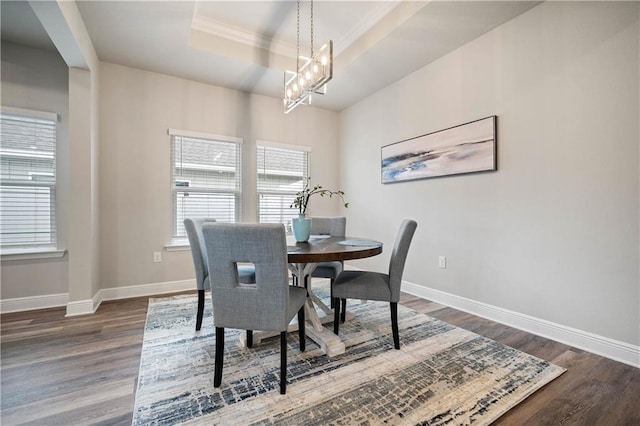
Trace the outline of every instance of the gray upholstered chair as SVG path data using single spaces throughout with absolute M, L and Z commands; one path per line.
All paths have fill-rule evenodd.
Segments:
M 311 217 L 311 235 L 346 236 L 346 217 Z M 311 277 L 326 278 L 330 278 L 331 287 L 332 289 L 334 281 L 343 270 L 343 261 L 333 261 L 331 262 L 322 262 L 318 263 L 316 269 L 312 272 Z M 333 298 L 331 298 L 331 306 L 333 309 L 334 305 Z
M 333 286 L 334 308 L 334 333 L 338 336 L 340 319 L 344 323 L 346 307 L 346 299 L 358 299 L 382 301 L 390 301 L 391 320 L 394 345 L 395 349 L 400 349 L 397 313 L 397 307 L 400 297 L 400 291 L 405 263 L 411 241 L 418 224 L 412 220 L 404 220 L 399 229 L 391 256 L 388 274 L 369 271 L 343 271 L 336 279 Z
M 196 330 L 200 330 L 203 318 L 204 302 L 205 290 L 210 289 L 210 284 L 209 280 L 206 256 L 206 251 L 202 234 L 202 224 L 210 222 L 215 222 L 217 219 L 209 218 L 188 218 L 184 220 L 184 226 L 189 240 L 196 276 L 196 284 L 198 292 L 198 302 L 196 324 Z M 253 266 L 238 266 L 239 281 L 243 283 L 251 283 L 255 282 L 255 270 Z
M 284 226 L 280 224 L 250 224 L 206 223 L 203 227 L 203 234 L 208 256 L 216 340 L 215 355 L 214 387 L 219 387 L 222 379 L 225 328 L 231 328 L 247 330 L 247 346 L 251 346 L 250 330 L 259 330 L 280 332 L 281 359 L 280 367 L 280 394 L 286 394 L 287 343 L 286 339 L 288 325 L 297 312 L 298 317 L 300 350 L 305 351 L 304 306 L 308 292 L 302 287 L 289 286 L 288 272 L 287 249 Z M 238 262 L 250 262 L 255 266 L 256 280 L 255 284 L 242 284 L 239 280 L 236 266 Z

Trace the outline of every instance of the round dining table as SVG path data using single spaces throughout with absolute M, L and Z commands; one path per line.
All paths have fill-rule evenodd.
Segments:
M 318 344 L 325 353 L 330 356 L 337 355 L 345 352 L 345 346 L 341 339 L 322 324 L 333 321 L 333 310 L 329 307 L 314 293 L 310 278 L 312 273 L 320 262 L 342 261 L 366 258 L 382 253 L 382 243 L 374 240 L 356 237 L 344 237 L 312 235 L 307 242 L 288 242 L 288 260 L 291 271 L 296 278 L 298 285 L 306 285 L 308 292 L 307 302 L 305 312 L 306 318 L 309 323 L 305 330 L 308 337 Z
M 291 235 L 287 240 L 287 251 L 289 268 L 295 278 L 294 281 L 295 285 L 306 285 L 308 295 L 305 307 L 305 316 L 307 323 L 305 327 L 306 336 L 318 344 L 323 351 L 329 356 L 339 355 L 345 352 L 345 345 L 338 336 L 334 334 L 332 330 L 326 328 L 322 325 L 333 321 L 333 310 L 329 307 L 314 293 L 310 278 L 312 273 L 320 262 L 342 261 L 366 258 L 382 253 L 383 246 L 381 242 L 369 239 L 356 237 L 340 237 L 320 235 L 311 235 L 307 242 L 296 242 Z M 279 333 L 260 331 L 253 334 L 253 343 L 256 344 L 265 339 L 276 335 Z M 295 318 L 288 328 L 288 332 L 295 332 L 299 328 Z M 246 344 L 243 334 L 240 338 L 240 345 Z M 347 312 L 346 319 L 350 319 L 354 316 Z

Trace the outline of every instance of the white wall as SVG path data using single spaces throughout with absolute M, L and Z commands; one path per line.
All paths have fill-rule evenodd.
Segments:
M 57 113 L 59 117 L 57 125 L 57 203 L 56 207 L 58 243 L 60 248 L 66 248 L 67 240 L 67 226 L 69 187 L 68 160 L 69 155 L 68 146 L 69 101 L 68 96 L 68 68 L 59 54 L 2 41 L 1 70 L 1 105 Z M 63 258 L 31 260 L 3 261 L 0 268 L 1 295 L 2 299 L 37 296 L 38 295 L 68 293 L 68 257 Z
M 546 2 L 340 113 L 341 184 L 352 202 L 347 212 L 350 234 L 379 238 L 386 243 L 384 255 L 358 262 L 357 266 L 385 271 L 392 243 L 402 217 L 417 219 L 418 226 L 403 279 L 414 284 L 637 346 L 640 342 L 639 293 L 639 3 Z M 498 172 L 448 177 L 384 185 L 380 183 L 380 146 L 495 114 L 498 118 Z M 447 255 L 448 269 L 438 269 L 437 256 Z
M 255 140 L 262 140 L 311 147 L 311 179 L 331 189 L 337 186 L 337 113 L 310 107 L 301 108 L 287 115 L 283 114 L 281 99 L 241 93 L 237 91 L 102 62 L 100 69 L 101 80 L 100 127 L 100 280 L 102 289 L 179 281 L 193 278 L 194 274 L 190 251 L 164 251 L 171 238 L 170 151 L 170 137 L 166 134 L 169 128 L 202 132 L 243 138 L 243 221 L 255 221 L 257 199 L 255 181 Z M 312 214 L 331 215 L 338 212 L 338 204 L 325 199 L 314 202 Z M 153 251 L 162 251 L 162 263 L 153 263 Z

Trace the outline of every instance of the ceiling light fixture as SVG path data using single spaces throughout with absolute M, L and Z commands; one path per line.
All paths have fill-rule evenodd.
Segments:
M 311 104 L 312 94 L 326 94 L 326 83 L 332 78 L 333 62 L 333 44 L 331 40 L 324 44 L 314 55 L 313 36 L 314 25 L 313 16 L 313 0 L 310 1 L 311 10 L 310 17 L 311 38 L 310 41 L 310 57 L 300 56 L 300 0 L 297 0 L 297 34 L 296 57 L 296 72 L 285 70 L 284 79 L 284 96 L 283 100 L 285 113 L 289 112 L 299 105 L 307 105 Z

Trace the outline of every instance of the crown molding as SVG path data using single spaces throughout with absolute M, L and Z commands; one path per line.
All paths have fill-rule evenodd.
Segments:
M 217 20 L 203 16 L 195 15 L 192 22 L 191 29 L 199 31 L 239 43 L 273 52 L 273 53 L 294 58 L 296 54 L 296 46 L 292 44 L 261 35 L 251 31 Z
M 353 25 L 345 35 L 335 41 L 334 46 L 335 46 L 334 51 L 336 56 L 349 47 L 370 30 L 400 4 L 399 0 L 381 2 L 360 20 Z
M 296 48 L 294 44 L 261 35 L 247 29 L 229 24 L 225 22 L 195 13 L 192 21 L 191 29 L 239 43 L 252 47 L 266 50 L 276 54 L 292 58 L 296 57 Z M 370 30 L 400 4 L 399 0 L 381 2 L 360 20 L 354 23 L 345 34 L 334 42 L 334 52 L 336 56 L 349 47 Z

